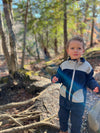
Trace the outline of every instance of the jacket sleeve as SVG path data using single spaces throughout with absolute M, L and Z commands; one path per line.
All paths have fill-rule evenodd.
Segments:
M 60 67 L 59 67 L 56 74 L 51 77 L 51 82 L 52 80 L 52 79 L 55 75 L 58 79 L 59 80 L 55 83 L 62 83 L 63 79 L 62 81 L 62 73 L 63 73 Z
M 99 87 L 99 93 L 100 91 L 100 86 L 94 78 L 93 76 L 94 70 L 93 72 L 93 68 L 88 75 L 87 73 L 87 87 L 88 87 L 92 90 L 96 88 L 94 87 Z

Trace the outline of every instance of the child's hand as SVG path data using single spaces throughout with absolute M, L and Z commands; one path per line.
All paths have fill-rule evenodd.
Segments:
M 99 91 L 99 87 L 96 87 L 93 91 L 93 92 L 98 93 Z
M 55 83 L 59 80 L 58 79 L 55 75 L 52 80 L 53 83 Z

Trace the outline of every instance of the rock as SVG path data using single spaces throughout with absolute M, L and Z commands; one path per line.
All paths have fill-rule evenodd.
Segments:
M 47 86 L 51 85 L 51 83 L 50 79 L 44 78 L 45 77 L 35 76 L 30 77 L 32 78 L 33 82 L 26 87 L 26 89 L 29 93 L 36 94 L 38 92 L 40 92 L 44 90 Z
M 100 101 L 98 101 L 97 104 L 96 103 L 90 111 L 89 110 L 88 117 L 88 132 L 91 133 L 99 133 L 100 131 Z
M 58 133 L 60 131 L 58 129 L 50 128 L 52 127 L 43 126 L 43 128 L 42 126 L 40 130 L 39 128 L 36 132 L 37 133 Z
M 47 79 L 43 77 L 39 78 L 41 77 L 37 77 L 37 84 L 35 83 L 34 82 L 34 86 L 37 86 L 37 89 L 40 85 L 40 87 L 45 88 L 45 90 L 41 92 L 41 96 L 35 101 L 34 105 L 34 109 L 39 111 L 42 112 L 40 116 L 40 120 L 48 119 L 48 121 L 49 122 L 53 124 L 57 127 L 59 128 L 58 109 L 59 111 L 59 92 L 60 84 L 52 84 L 50 79 Z M 59 129 L 51 127 L 43 127 L 45 126 L 38 128 L 38 132 L 41 131 L 41 133 L 47 132 L 48 133 L 58 133 L 58 131 Z M 35 78 L 36 80 L 36 77 L 34 77 Z M 47 118 L 51 118 L 49 119 Z
M 97 72 L 94 76 L 94 77 L 100 85 L 100 71 L 98 74 Z M 99 68 L 100 70 L 100 67 Z
M 57 68 L 57 66 L 53 66 L 52 68 L 52 66 L 48 66 L 47 68 L 46 66 L 46 72 L 51 75 L 54 75 L 57 71 L 58 66 Z
M 34 104 L 35 109 L 42 112 L 40 120 L 41 119 L 42 120 L 52 116 L 58 113 L 59 107 L 59 92 L 60 84 L 52 84 L 49 86 L 45 88 L 47 89 L 43 92 L 42 93 L 41 98 L 40 96 L 38 100 L 36 100 L 36 102 Z

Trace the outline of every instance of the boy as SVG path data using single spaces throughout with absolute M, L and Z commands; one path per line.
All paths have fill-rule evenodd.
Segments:
M 60 129 L 60 133 L 68 133 L 68 123 L 69 115 L 70 113 L 71 129 L 71 133 L 80 133 L 80 130 L 82 122 L 82 116 L 83 116 L 86 99 L 86 92 L 87 92 L 86 88 L 88 87 L 94 91 L 94 92 L 99 93 L 100 89 L 100 87 L 93 77 L 93 70 L 91 66 L 85 59 L 81 57 L 84 52 L 85 46 L 84 40 L 81 37 L 77 36 L 75 37 L 74 37 L 70 40 L 69 41 L 67 47 L 67 52 L 69 56 L 70 56 L 68 60 L 63 62 L 59 67 L 56 74 L 52 78 L 52 82 L 55 83 L 62 83 L 60 90 L 60 101 L 59 106 L 60 104 L 59 115 Z

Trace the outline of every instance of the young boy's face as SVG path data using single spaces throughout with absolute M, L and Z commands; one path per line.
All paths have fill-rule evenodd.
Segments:
M 75 59 L 79 60 L 82 55 L 84 52 L 83 43 L 76 40 L 72 40 L 69 45 L 69 46 L 67 50 L 68 55 L 72 58 L 70 59 Z

